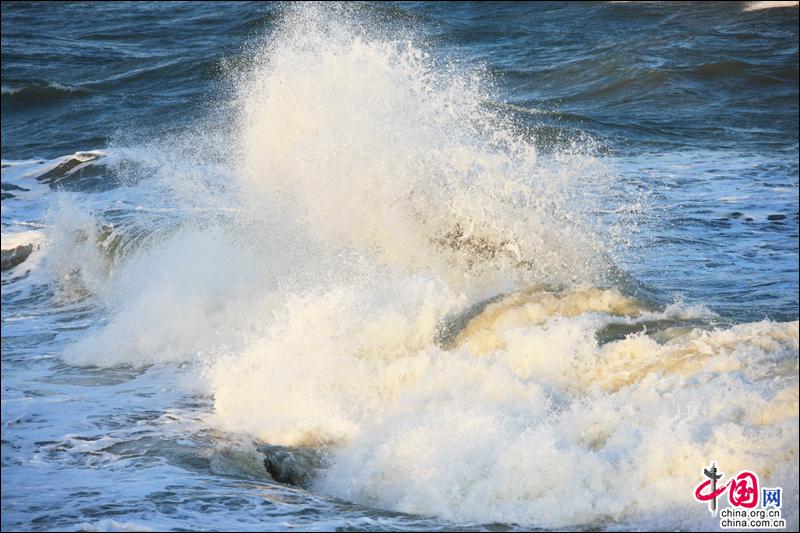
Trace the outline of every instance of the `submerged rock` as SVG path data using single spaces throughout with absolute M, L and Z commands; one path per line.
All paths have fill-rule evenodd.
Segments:
M 328 466 L 327 454 L 323 449 L 304 447 L 291 447 L 268 445 L 264 445 L 257 448 L 265 456 L 264 465 L 266 470 L 275 481 L 307 488 L 312 481 L 318 469 Z
M 1 270 L 3 271 L 11 269 L 25 261 L 33 251 L 34 247 L 33 244 L 27 244 L 8 249 L 3 249 L 2 251 Z

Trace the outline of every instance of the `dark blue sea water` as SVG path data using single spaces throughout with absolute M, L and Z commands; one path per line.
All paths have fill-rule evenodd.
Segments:
M 798 10 L 796 2 L 417 3 L 279 4 L 241 2 L 73 3 L 2 3 L 2 528 L 7 529 L 513 529 L 518 528 L 705 529 L 719 524 L 691 495 L 703 467 L 715 459 L 727 473 L 749 468 L 785 490 L 784 517 L 798 527 Z

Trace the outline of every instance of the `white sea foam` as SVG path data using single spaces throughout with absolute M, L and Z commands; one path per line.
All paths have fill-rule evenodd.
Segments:
M 158 531 L 158 529 L 147 525 L 129 521 L 119 521 L 111 519 L 104 519 L 94 522 L 83 522 L 75 526 L 74 531 L 103 532 L 126 531 L 139 531 L 143 532 Z
M 646 336 L 637 335 L 599 347 L 594 336 L 597 318 L 554 318 L 542 326 L 508 330 L 509 347 L 477 360 L 470 352 L 420 354 L 415 379 L 407 381 L 382 415 L 364 421 L 357 436 L 338 451 L 332 468 L 318 483 L 319 489 L 352 500 L 408 512 L 434 514 L 456 520 L 517 522 L 546 527 L 570 527 L 623 521 L 674 528 L 699 528 L 708 523 L 706 509 L 691 502 L 692 489 L 699 481 L 700 468 L 713 456 L 731 473 L 746 468 L 760 472 L 763 483 L 782 484 L 796 502 L 797 436 L 797 324 L 757 323 L 709 333 L 697 331 L 661 345 Z
M 783 8 L 797 7 L 800 2 L 796 1 L 755 1 L 751 2 L 745 2 L 743 10 L 746 12 L 764 10 L 768 9 Z
M 55 82 L 49 82 L 42 84 L 38 84 L 18 87 L 14 87 L 3 85 L 0 88 L 2 95 L 11 96 L 27 90 L 35 89 L 44 90 L 48 89 L 58 91 L 70 93 L 80 91 L 81 89 L 68 85 Z

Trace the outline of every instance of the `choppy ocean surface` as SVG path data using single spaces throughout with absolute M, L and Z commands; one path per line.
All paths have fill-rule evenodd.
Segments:
M 665 3 L 412 3 L 343 5 L 235 3 L 2 3 L 2 530 L 294 529 L 319 530 L 716 529 L 720 521 L 692 497 L 703 468 L 715 460 L 723 472 L 756 471 L 763 486 L 784 488 L 783 514 L 792 530 L 798 527 L 798 10 L 796 2 Z

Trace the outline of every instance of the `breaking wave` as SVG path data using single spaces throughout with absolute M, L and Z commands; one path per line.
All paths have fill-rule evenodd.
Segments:
M 621 194 L 612 169 L 594 154 L 590 138 L 546 155 L 492 100 L 491 78 L 479 68 L 465 69 L 438 58 L 410 36 L 392 34 L 346 7 L 303 6 L 287 10 L 282 30 L 253 50 L 250 61 L 231 70 L 232 104 L 221 105 L 220 117 L 233 110 L 235 120 L 219 130 L 194 131 L 170 143 L 115 151 L 112 171 L 130 177 L 115 194 L 137 201 L 100 212 L 67 191 L 48 215 L 43 264 L 69 294 L 90 295 L 109 311 L 108 324 L 69 347 L 63 357 L 70 364 L 108 366 L 188 362 L 196 367 L 197 386 L 214 396 L 216 424 L 226 431 L 278 445 L 324 449 L 331 461 L 311 482 L 318 491 L 377 507 L 456 520 L 517 522 L 542 527 L 596 527 L 624 523 L 689 529 L 708 522 L 707 510 L 690 502 L 699 469 L 712 458 L 729 469 L 758 469 L 766 483 L 785 486 L 788 501 L 797 501 L 798 414 L 797 322 L 729 324 L 709 311 L 658 298 L 615 267 L 638 197 Z M 91 165 L 80 159 L 72 168 L 53 167 L 62 180 Z

